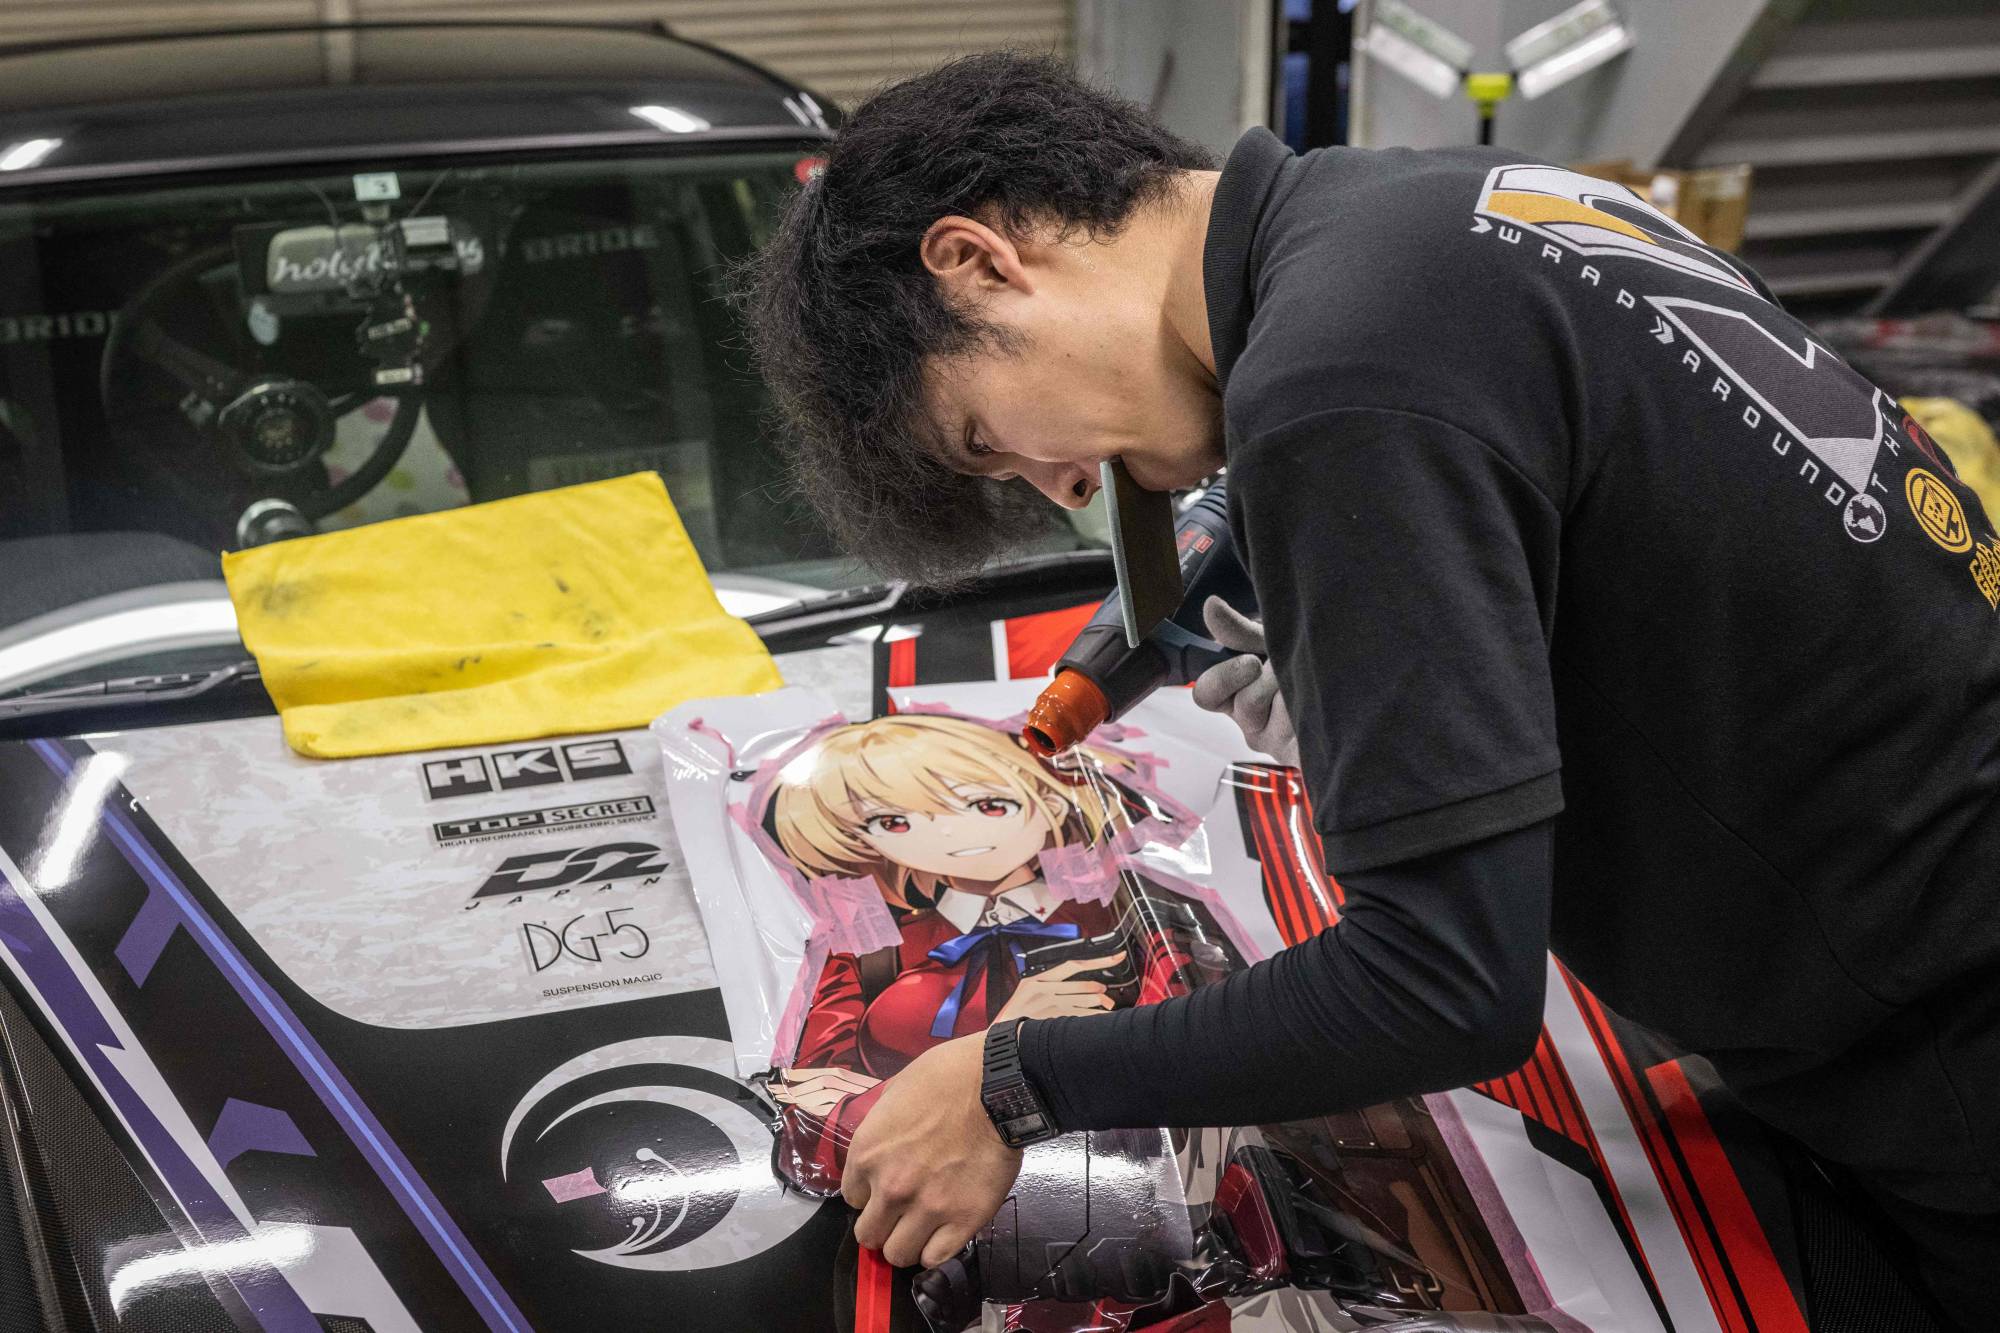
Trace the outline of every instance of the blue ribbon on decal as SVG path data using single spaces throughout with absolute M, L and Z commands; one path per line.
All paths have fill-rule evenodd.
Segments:
M 1017 976 L 1025 970 L 1025 949 L 1020 940 L 1028 939 L 1069 941 L 1080 937 L 1078 925 L 1041 922 L 1029 917 L 1016 921 L 984 927 L 946 941 L 929 952 L 928 957 L 948 967 L 960 963 L 976 948 L 989 939 L 1002 938 L 1008 946 Z M 930 1031 L 933 1038 L 951 1038 L 960 1013 L 970 975 L 969 969 L 959 979 L 940 1007 Z

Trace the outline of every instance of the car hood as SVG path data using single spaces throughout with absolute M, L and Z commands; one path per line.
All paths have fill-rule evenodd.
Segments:
M 76 1249 L 91 1326 L 117 1327 L 197 1300 L 246 1327 L 290 1327 L 313 1311 L 364 1320 L 369 1329 L 640 1327 L 675 1305 L 713 1310 L 705 1329 L 831 1326 L 794 1313 L 829 1309 L 828 1263 L 846 1226 L 838 1208 L 786 1193 L 769 1171 L 768 1109 L 735 1078 L 713 962 L 667 813 L 660 750 L 643 730 L 321 764 L 290 752 L 275 717 L 262 717 L 0 745 L 0 953 L 51 1053 L 99 1110 L 111 1153 L 90 1162 L 96 1185 L 48 1201 Z M 687 1177 L 685 1243 L 666 1250 L 643 1285 L 579 1254 L 611 1245 L 565 1196 L 538 1137 L 593 1096 L 651 1098 L 685 1135 L 653 1146 Z M 150 1231 L 103 1220 L 123 1162 L 147 1194 L 167 1202 Z M 865 706 L 869 648 L 851 645 L 788 658 L 806 676 L 839 658 Z M 19 1010 L 0 1010 L 0 1032 L 21 1040 Z
M 21 1182 L 27 1262 L 50 1319 L 66 1327 L 185 1327 L 570 1330 L 655 1326 L 663 1315 L 702 1330 L 916 1329 L 915 1316 L 854 1248 L 844 1207 L 788 1192 L 773 1169 L 773 1109 L 741 1072 L 723 992 L 736 959 L 713 954 L 667 801 L 671 775 L 652 735 L 627 731 L 325 763 L 290 753 L 274 716 L 0 744 L 0 1097 L 17 1115 L 0 1115 L 0 1180 Z M 1430 1099 L 1449 1157 L 1412 1167 L 1411 1121 L 1362 1113 L 1341 1120 L 1347 1171 L 1397 1170 L 1420 1182 L 1449 1165 L 1461 1215 L 1372 1219 L 1367 1245 L 1403 1246 L 1418 1226 L 1477 1231 L 1514 1288 L 1562 1316 L 1413 1314 L 1397 1330 L 1644 1330 L 1728 1326 L 1709 1296 L 1739 1262 L 1778 1301 L 1786 1283 L 1761 1235 L 1734 1234 L 1719 1260 L 1705 1210 L 1749 1206 L 1725 1151 L 1674 1061 L 1652 1065 L 1652 1100 L 1625 1088 L 1651 1037 L 1623 1035 L 1552 963 L 1548 1027 L 1532 1065 L 1508 1080 Z M 778 658 L 784 675 L 852 717 L 926 707 L 920 679 L 987 679 L 952 696 L 1001 717 L 1040 674 L 1091 610 L 1089 603 L 992 620 L 983 613 L 869 632 Z M 1334 1293 L 1280 1288 L 1231 1302 L 1203 1327 L 1307 1333 L 1357 1327 Z M 1215 858 L 1272 857 L 1286 835 L 1216 824 Z

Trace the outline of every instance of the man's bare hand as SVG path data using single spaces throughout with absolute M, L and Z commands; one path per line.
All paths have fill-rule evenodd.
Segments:
M 1045 972 L 1021 979 L 1013 993 L 994 1019 L 995 1023 L 1013 1019 L 1037 1019 L 1102 1013 L 1115 1005 L 1103 983 L 1079 978 L 1078 974 L 1113 967 L 1127 957 L 1124 951 L 1104 957 L 1072 960 L 1059 964 Z
M 882 1081 L 864 1074 L 837 1067 L 807 1067 L 780 1071 L 766 1085 L 774 1100 L 783 1105 L 792 1106 L 815 1116 L 824 1117 L 846 1097 L 866 1091 Z
M 848 1150 L 843 1176 L 843 1195 L 861 1214 L 854 1227 L 858 1244 L 880 1250 L 891 1265 L 936 1267 L 957 1254 L 994 1215 L 1007 1197 L 1020 1168 L 1021 1153 L 1003 1144 L 980 1102 L 984 1034 L 950 1040 L 926 1052 L 889 1080 L 876 1104 L 859 1127 Z

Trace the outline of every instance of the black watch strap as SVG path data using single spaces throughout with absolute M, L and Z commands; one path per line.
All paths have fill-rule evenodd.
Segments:
M 1061 1132 L 1040 1096 L 1024 1072 L 1020 1058 L 1019 1031 L 1024 1020 L 1016 1019 L 994 1024 L 987 1031 L 983 1047 L 982 1104 L 1004 1143 L 1015 1149 L 1056 1136 Z

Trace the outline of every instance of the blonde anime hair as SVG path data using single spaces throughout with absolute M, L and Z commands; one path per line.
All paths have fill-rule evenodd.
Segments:
M 873 877 L 888 902 L 905 909 L 935 901 L 943 877 L 905 867 L 880 855 L 861 835 L 872 807 L 936 814 L 958 812 L 964 801 L 953 792 L 954 784 L 990 787 L 1042 813 L 1053 831 L 1050 846 L 1097 842 L 1107 828 L 1124 821 L 1120 796 L 1102 776 L 1072 783 L 1003 732 L 967 719 L 939 714 L 895 714 L 837 728 L 780 769 L 770 811 L 777 839 L 787 856 L 809 876 Z M 1087 749 L 1082 756 L 1086 771 L 1131 768 L 1129 761 L 1103 750 Z

